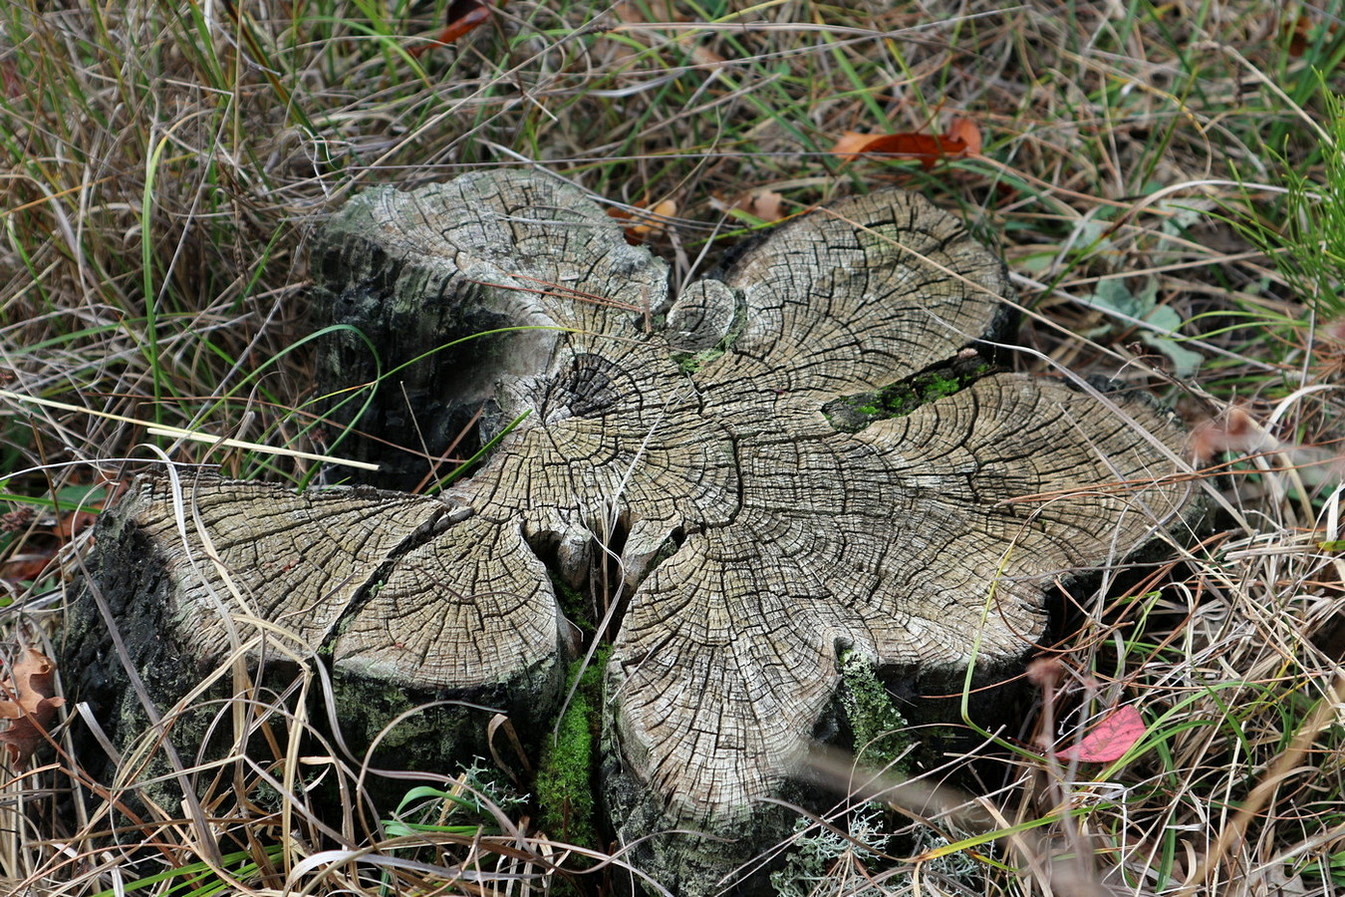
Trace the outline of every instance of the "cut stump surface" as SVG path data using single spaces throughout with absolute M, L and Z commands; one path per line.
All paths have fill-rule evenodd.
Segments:
M 622 227 L 583 191 L 540 175 L 494 171 L 405 193 L 381 187 L 354 199 L 323 233 L 313 263 L 327 322 L 354 324 L 382 354 L 376 363 L 363 340 L 348 337 L 322 359 L 327 389 L 373 380 L 375 371 L 434 353 L 388 378 L 358 424 L 382 437 L 442 450 L 464 421 L 479 413 L 478 443 L 498 438 L 480 465 L 437 500 L 339 489 L 296 498 L 277 487 L 211 483 L 186 491 L 186 546 L 213 539 L 220 564 L 167 552 L 182 574 L 172 599 L 189 648 L 207 655 L 219 641 L 219 595 L 231 611 L 293 628 L 351 675 L 456 690 L 507 682 L 536 691 L 540 668 L 552 679 L 573 650 L 552 579 L 578 584 L 615 569 L 613 651 L 606 672 L 605 765 L 614 829 L 628 841 L 668 826 L 751 835 L 754 812 L 800 769 L 820 721 L 835 709 L 842 653 L 864 656 L 877 669 L 957 671 L 1016 662 L 1044 634 L 1044 585 L 1127 556 L 1192 506 L 1178 477 L 1181 431 L 1148 403 L 967 364 L 968 347 L 1009 338 L 1013 319 L 1002 300 L 1010 291 L 1001 262 L 969 236 L 962 223 L 916 196 L 892 191 L 844 200 L 784 224 L 742 255 L 721 278 L 693 282 L 671 297 L 665 264 L 623 240 Z M 128 504 L 135 525 L 177 539 L 169 493 L 159 483 Z M 895 409 L 890 397 L 942 368 L 976 372 Z M 671 848 L 657 848 L 669 883 L 687 893 L 707 888 Z M 349 443 L 342 450 L 386 461 L 374 444 Z M 216 567 L 227 568 L 243 604 L 233 603 Z

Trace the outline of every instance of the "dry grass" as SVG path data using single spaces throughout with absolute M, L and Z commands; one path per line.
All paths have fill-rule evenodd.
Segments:
M 84 539 L 59 527 L 77 505 L 107 498 L 97 485 L 157 459 L 216 464 L 235 476 L 305 479 L 312 459 L 215 446 L 149 432 L 155 424 L 321 454 L 331 438 L 315 415 L 304 331 L 305 241 L 315 222 L 353 192 L 378 181 L 412 185 L 486 165 L 542 165 L 617 205 L 676 203 L 675 225 L 655 241 L 684 278 L 711 264 L 733 236 L 759 225 L 747 214 L 724 211 L 769 190 L 787 213 L 839 194 L 895 183 L 927 192 L 1002 244 L 1028 314 L 1022 363 L 1118 376 L 1155 389 L 1190 420 L 1213 511 L 1211 528 L 1160 566 L 1108 576 L 1080 605 L 1077 630 L 1051 649 L 1062 676 L 1046 716 L 1067 741 L 1117 703 L 1138 705 L 1151 728 L 1123 762 L 1070 766 L 1023 746 L 1051 733 L 995 733 L 976 825 L 934 822 L 963 866 L 918 845 L 896 864 L 844 849 L 819 893 L 1332 895 L 1345 890 L 1340 497 L 1341 375 L 1345 368 L 1341 289 L 1345 168 L 1333 102 L 1345 46 L 1337 5 L 1187 2 L 758 4 L 626 2 L 610 8 L 513 0 L 454 46 L 413 54 L 445 22 L 447 3 L 113 1 L 88 8 L 9 0 L 0 11 L 0 386 L 14 394 L 62 401 L 85 412 L 0 398 L 0 488 L 11 512 L 0 535 L 0 641 L 50 646 Z M 311 722 L 288 714 L 277 696 L 258 690 L 242 713 L 274 750 L 200 771 L 215 778 L 197 808 L 153 810 L 118 843 L 152 848 L 138 865 L 104 837 L 111 817 L 72 798 L 93 792 L 63 727 L 41 764 L 7 771 L 0 801 L 0 878 L 31 894 L 158 893 L 521 893 L 584 865 L 526 827 L 526 817 L 484 804 L 463 824 L 494 826 L 497 836 L 450 831 L 391 836 L 359 801 L 360 763 L 332 747 L 325 774 L 345 787 L 350 811 L 336 827 L 314 814 L 286 756 Z M 843 161 L 828 151 L 845 130 L 941 132 L 958 115 L 979 124 L 985 152 L 925 169 L 911 159 Z M 294 688 L 322 688 L 319 664 L 304 662 Z

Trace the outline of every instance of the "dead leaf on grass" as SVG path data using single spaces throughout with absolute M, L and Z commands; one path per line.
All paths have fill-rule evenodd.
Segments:
M 1267 443 L 1260 428 L 1244 409 L 1234 406 L 1220 420 L 1205 420 L 1192 429 L 1189 440 L 1193 457 L 1197 462 L 1209 462 L 1225 452 L 1248 454 L 1258 451 Z
M 415 58 L 432 49 L 448 45 L 489 20 L 493 12 L 493 5 L 477 0 L 454 0 L 448 11 L 448 25 L 427 42 L 407 49 L 408 54 Z
M 53 548 L 18 553 L 0 563 L 0 580 L 15 584 L 38 580 L 54 557 L 57 549 Z
M 632 222 L 625 230 L 625 237 L 627 242 L 633 245 L 638 245 L 650 237 L 662 232 L 668 219 L 676 215 L 678 206 L 674 200 L 666 199 L 656 204 L 653 208 L 646 211 L 644 202 L 635 203 L 634 210 L 620 208 L 609 208 L 606 213 L 611 217 Z
M 1296 59 L 1302 57 L 1317 44 L 1334 39 L 1337 31 L 1337 24 L 1333 22 L 1329 24 L 1305 14 L 1298 16 L 1291 21 L 1281 21 L 1281 34 L 1288 38 L 1287 54 Z
M 745 211 L 763 221 L 772 222 L 781 220 L 786 216 L 781 207 L 783 198 L 781 194 L 767 189 L 752 193 L 745 197 L 746 203 L 740 206 Z
M 945 136 L 954 139 L 962 141 L 965 145 L 965 155 L 978 155 L 982 152 L 983 140 L 980 129 L 972 119 L 958 116 L 951 121 Z
M 0 719 L 9 720 L 8 726 L 0 734 L 0 741 L 8 749 L 12 764 L 17 767 L 28 760 L 36 749 L 46 740 L 46 733 L 53 723 L 56 709 L 64 704 L 64 699 L 54 696 L 54 663 L 42 653 L 32 648 L 24 648 L 20 659 L 12 665 L 9 677 L 0 682 Z
M 901 132 L 877 135 L 846 131 L 830 151 L 851 162 L 865 155 L 889 155 L 916 158 L 927 171 L 937 162 L 947 158 L 960 158 L 980 153 L 982 145 L 981 132 L 974 122 L 963 117 L 953 120 L 947 133 L 938 135 L 909 132 Z
M 703 44 L 695 46 L 692 51 L 692 57 L 693 61 L 697 66 L 706 67 L 718 67 L 727 62 L 726 58 L 709 47 Z
M 35 527 L 34 534 L 37 538 L 25 543 L 22 550 L 0 561 L 0 580 L 13 583 L 38 579 L 57 554 L 59 548 L 95 522 L 103 503 L 90 504 L 87 509 L 61 513 L 51 524 Z M 0 532 L 17 532 L 28 526 L 35 515 L 30 508 L 22 508 L 0 516 Z

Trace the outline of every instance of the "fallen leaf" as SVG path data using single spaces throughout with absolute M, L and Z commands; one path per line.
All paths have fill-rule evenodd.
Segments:
M 695 64 L 702 67 L 718 67 L 727 61 L 725 57 L 708 47 L 703 45 L 697 45 L 692 51 L 692 59 Z
M 17 99 L 23 92 L 22 82 L 15 62 L 11 59 L 0 61 L 0 82 L 3 86 L 3 93 L 11 99 Z M 10 378 L 0 378 L 6 380 Z
M 831 149 L 831 153 L 845 157 L 847 161 L 853 161 L 863 152 L 863 148 L 874 136 L 847 130 Z
M 627 2 L 623 0 L 610 8 L 618 24 L 607 33 L 623 33 L 633 36 L 634 40 L 620 40 L 609 42 L 606 71 L 624 71 L 627 64 L 635 65 L 641 56 L 635 47 L 659 45 L 687 47 L 705 33 L 697 30 L 687 30 L 673 33 L 660 29 L 658 25 L 688 21 L 688 16 L 674 0 L 642 0 Z M 696 62 L 700 64 L 704 61 L 697 58 Z
M 952 119 L 944 137 L 962 141 L 965 145 L 965 155 L 978 155 L 982 152 L 983 143 L 981 131 L 972 119 L 962 117 Z
M 781 207 L 783 199 L 783 195 L 767 189 L 744 193 L 733 204 L 731 208 L 739 213 L 744 213 L 759 222 L 769 223 L 779 221 L 786 217 Z
M 1224 453 L 1251 454 L 1270 443 L 1264 436 L 1264 432 L 1244 409 L 1234 406 L 1220 419 L 1205 420 L 1192 429 L 1189 440 L 1193 457 L 1199 462 L 1207 462 Z
M 90 510 L 80 510 L 63 514 L 52 527 L 52 534 L 62 541 L 69 541 L 71 538 L 96 522 L 101 505 L 92 505 Z
M 1294 58 L 1301 58 L 1312 47 L 1314 36 L 1314 29 L 1318 26 L 1306 15 L 1300 15 L 1293 21 L 1282 26 L 1284 32 L 1289 38 L 1287 50 L 1290 56 Z
M 53 546 L 40 551 L 26 551 L 6 559 L 0 566 L 0 580 L 15 583 L 37 580 L 55 556 L 57 548 Z
M 52 724 L 56 709 L 64 703 L 64 699 L 53 695 L 54 663 L 42 653 L 32 648 L 25 648 L 21 659 L 13 664 L 9 678 L 0 682 L 0 719 L 9 720 L 9 724 L 0 734 L 0 741 L 9 751 L 11 761 L 15 767 L 25 762 L 46 739 L 45 734 Z
M 1126 705 L 1119 708 L 1097 725 L 1078 743 L 1058 752 L 1060 760 L 1096 763 L 1108 763 L 1121 758 L 1145 733 L 1146 726 L 1140 713 L 1133 705 Z
M 677 213 L 677 204 L 673 199 L 667 199 L 656 204 L 652 209 L 645 211 L 643 202 L 635 204 L 634 209 L 610 208 L 606 211 L 610 217 L 633 222 L 625 231 L 626 242 L 636 246 L 649 237 L 662 232 L 667 220 Z
M 489 20 L 493 11 L 491 6 L 479 0 L 455 0 L 448 8 L 448 25 L 427 42 L 410 48 L 407 52 L 415 59 L 429 50 L 449 44 Z
M 81 509 L 62 513 L 49 524 L 34 527 L 31 534 L 35 537 L 25 542 L 22 549 L 0 562 L 0 580 L 17 583 L 37 579 L 55 556 L 59 548 L 95 522 L 103 504 L 100 500 Z M 17 532 L 27 527 L 35 515 L 29 507 L 0 515 L 0 532 Z
M 863 155 L 876 154 L 904 156 L 918 159 L 924 169 L 930 169 L 938 161 L 947 157 L 960 157 L 968 154 L 968 145 L 965 140 L 951 135 L 933 135 L 908 132 L 874 135 L 867 135 L 847 131 L 832 149 L 832 153 L 842 156 L 847 161 L 853 161 Z

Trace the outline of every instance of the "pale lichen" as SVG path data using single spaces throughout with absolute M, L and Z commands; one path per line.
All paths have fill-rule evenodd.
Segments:
M 840 664 L 842 679 L 840 697 L 853 734 L 856 757 L 870 764 L 893 768 L 900 773 L 905 771 L 899 761 L 909 752 L 913 745 L 907 721 L 893 703 L 891 695 L 877 676 L 873 660 L 859 652 L 849 651 L 842 655 Z

